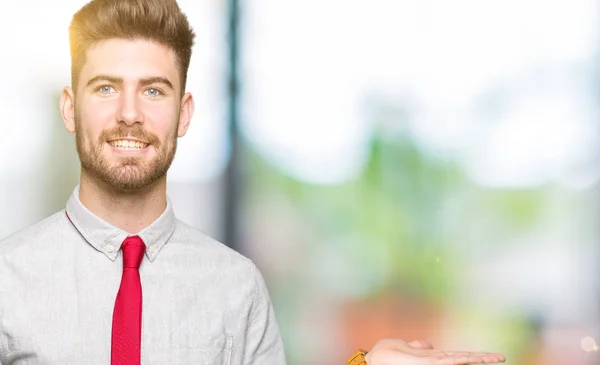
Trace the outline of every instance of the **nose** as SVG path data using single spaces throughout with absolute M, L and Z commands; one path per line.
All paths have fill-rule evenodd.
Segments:
M 143 123 L 143 114 L 141 110 L 139 100 L 134 92 L 130 92 L 126 93 L 125 92 L 120 95 L 120 108 L 118 114 L 117 113 L 118 122 L 127 124 L 128 125 L 132 125 L 136 123 Z

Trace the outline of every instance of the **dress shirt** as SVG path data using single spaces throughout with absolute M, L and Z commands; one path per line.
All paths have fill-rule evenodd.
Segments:
M 110 363 L 112 313 L 122 273 L 121 243 L 129 234 L 97 217 L 82 204 L 76 187 L 65 209 L 0 241 L 0 365 L 46 364 L 93 365 Z M 138 233 L 148 247 L 140 268 L 143 297 L 141 364 L 200 364 L 204 365 L 231 364 L 275 365 L 285 364 L 284 350 L 271 303 L 262 275 L 249 259 L 177 219 L 168 198 L 166 209 L 158 219 Z

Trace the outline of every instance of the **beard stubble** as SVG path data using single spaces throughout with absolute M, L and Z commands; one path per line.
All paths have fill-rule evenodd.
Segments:
M 86 136 L 85 130 L 82 125 L 80 116 L 76 114 L 75 123 L 76 145 L 81 164 L 81 168 L 94 178 L 120 191 L 127 192 L 132 192 L 148 186 L 165 176 L 174 158 L 177 146 L 177 138 L 176 133 L 178 122 L 175 131 L 162 143 L 157 136 L 146 131 L 137 123 L 132 126 L 128 126 L 121 123 L 112 129 L 103 131 L 95 142 Z M 146 141 L 156 150 L 156 156 L 150 161 L 142 161 L 140 157 L 133 156 L 129 157 L 119 157 L 117 162 L 111 165 L 103 153 L 104 147 L 108 141 L 127 136 Z

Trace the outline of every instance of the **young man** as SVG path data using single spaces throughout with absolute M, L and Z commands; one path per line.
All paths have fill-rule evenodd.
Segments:
M 70 30 L 72 65 L 72 86 L 64 89 L 59 106 L 67 131 L 75 134 L 81 166 L 81 180 L 63 210 L 34 225 L 12 235 L 0 242 L 0 363 L 5 364 L 228 364 L 285 364 L 284 352 L 276 321 L 263 278 L 251 261 L 176 219 L 166 192 L 166 174 L 175 154 L 177 139 L 185 135 L 194 111 L 193 96 L 184 92 L 194 33 L 174 0 L 93 0 L 74 15 Z M 499 354 L 436 351 L 421 341 L 381 340 L 365 357 L 370 365 L 495 363 L 505 359 Z M 363 363 L 359 353 L 354 362 Z

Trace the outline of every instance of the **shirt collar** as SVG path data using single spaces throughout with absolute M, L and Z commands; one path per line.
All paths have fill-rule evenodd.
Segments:
M 121 245 L 126 237 L 136 235 L 140 236 L 146 245 L 146 254 L 149 260 L 152 262 L 171 236 L 175 228 L 175 218 L 170 199 L 167 196 L 167 205 L 165 211 L 152 223 L 141 231 L 135 234 L 131 234 L 103 220 L 87 209 L 81 202 L 79 196 L 79 185 L 76 186 L 67 203 L 66 208 L 67 217 L 84 238 L 90 244 L 97 250 L 105 254 L 113 262 L 116 258 Z

